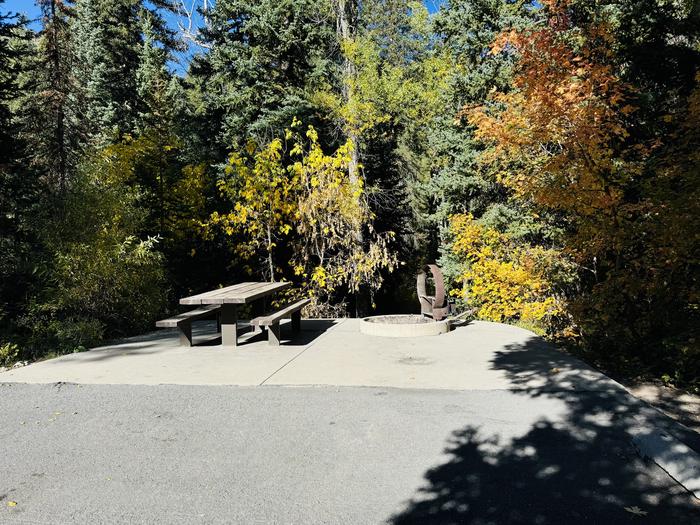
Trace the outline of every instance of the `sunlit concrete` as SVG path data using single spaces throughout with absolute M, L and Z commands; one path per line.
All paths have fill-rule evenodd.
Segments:
M 585 382 L 585 390 L 619 388 L 616 383 L 581 362 L 550 347 L 529 331 L 499 323 L 473 322 L 440 336 L 408 338 L 387 338 L 361 334 L 357 319 L 339 320 L 307 320 L 302 322 L 302 333 L 293 340 L 288 326 L 283 326 L 283 345 L 270 347 L 262 334 L 235 348 L 223 347 L 217 341 L 207 342 L 205 336 L 213 327 L 205 322 L 196 327 L 195 347 L 180 347 L 175 331 L 162 330 L 84 352 L 36 363 L 0 374 L 0 382 L 112 384 L 253 385 L 327 385 L 395 387 L 400 388 L 476 390 L 544 388 L 577 389 Z M 509 360 L 508 374 L 502 367 L 492 366 L 494 359 Z M 519 362 L 527 364 L 521 373 L 517 371 Z

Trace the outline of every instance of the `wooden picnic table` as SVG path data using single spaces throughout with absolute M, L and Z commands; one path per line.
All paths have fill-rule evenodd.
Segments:
M 180 305 L 221 305 L 221 317 L 220 315 L 222 345 L 236 347 L 238 339 L 237 323 L 238 319 L 238 305 L 248 304 L 252 302 L 274 294 L 290 286 L 291 282 L 245 282 L 180 299 Z

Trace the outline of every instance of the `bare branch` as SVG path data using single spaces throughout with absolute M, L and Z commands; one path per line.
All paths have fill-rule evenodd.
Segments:
M 209 21 L 208 14 L 213 5 L 212 0 L 192 0 L 188 8 L 187 0 L 180 0 L 177 6 L 177 13 L 179 17 L 177 24 L 183 40 L 190 42 L 202 48 L 210 49 L 211 45 L 202 40 L 200 27 L 195 18 L 199 11 L 202 15 L 205 27 L 209 27 Z

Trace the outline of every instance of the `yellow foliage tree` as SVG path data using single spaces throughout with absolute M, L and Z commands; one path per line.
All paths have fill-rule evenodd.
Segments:
M 306 133 L 308 144 L 306 151 L 301 150 L 299 138 L 294 153 L 301 157 L 289 167 L 299 181 L 302 189 L 298 203 L 298 213 L 297 232 L 300 236 L 300 245 L 295 260 L 295 273 L 307 279 L 308 290 L 318 303 L 339 286 L 344 285 L 355 294 L 363 284 L 373 290 L 378 289 L 382 284 L 381 269 L 392 270 L 396 264 L 396 257 L 387 249 L 392 233 L 381 235 L 376 233 L 373 226 L 374 215 L 371 211 L 365 196 L 363 177 L 350 177 L 349 166 L 352 160 L 353 143 L 349 140 L 332 155 L 325 155 L 319 143 L 315 130 L 310 127 Z M 365 238 L 363 243 L 356 242 L 359 237 Z
M 230 213 L 212 213 L 208 226 L 221 227 L 226 234 L 242 233 L 247 242 L 238 244 L 239 254 L 249 258 L 264 250 L 268 275 L 273 279 L 278 268 L 284 273 L 284 265 L 275 263 L 275 248 L 283 242 L 287 252 L 294 254 L 289 261 L 290 277 L 299 281 L 300 288 L 313 297 L 320 312 L 332 293 L 342 285 L 354 293 L 364 284 L 375 290 L 382 284 L 381 270 L 391 271 L 396 266 L 396 257 L 389 252 L 388 244 L 391 234 L 378 235 L 373 228 L 374 216 L 369 208 L 364 191 L 364 178 L 349 175 L 354 144 L 349 140 L 330 155 L 323 152 L 316 130 L 310 126 L 301 134 L 301 122 L 295 119 L 289 129 L 285 130 L 284 139 L 275 139 L 262 149 L 251 142 L 243 153 L 231 153 L 225 175 L 219 182 L 220 192 L 234 203 Z M 364 243 L 357 243 L 358 237 L 364 237 Z
M 297 215 L 296 199 L 300 189 L 298 177 L 283 165 L 284 146 L 282 140 L 276 138 L 263 148 L 259 148 L 253 141 L 249 142 L 244 153 L 234 152 L 230 154 L 223 178 L 219 180 L 217 185 L 222 195 L 234 203 L 231 212 L 220 214 L 216 211 L 211 215 L 209 225 L 221 227 L 227 235 L 232 235 L 236 232 L 242 232 L 247 242 L 236 244 L 236 249 L 241 256 L 249 258 L 262 248 L 265 254 L 267 278 L 275 281 L 274 251 L 280 238 L 289 234 Z
M 538 247 L 527 247 L 516 245 L 507 235 L 477 223 L 470 214 L 459 214 L 451 217 L 450 231 L 453 237 L 452 251 L 464 264 L 462 273 L 459 277 L 463 282 L 463 288 L 454 290 L 453 293 L 477 309 L 477 316 L 482 319 L 497 321 L 520 321 L 534 327 L 542 327 L 549 319 L 562 314 L 562 303 L 554 292 L 552 284 L 548 279 L 549 261 L 558 257 L 558 252 Z

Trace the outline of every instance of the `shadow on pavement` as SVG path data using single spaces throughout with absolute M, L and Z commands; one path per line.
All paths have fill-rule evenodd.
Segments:
M 310 319 L 301 321 L 301 330 L 295 333 L 291 330 L 291 322 L 281 323 L 281 345 L 286 346 L 304 346 L 309 345 L 338 323 L 332 319 Z M 253 332 L 248 326 L 241 331 L 242 335 L 238 345 L 242 347 L 250 343 L 267 341 L 267 333 L 265 329 L 260 333 L 253 335 Z M 221 338 L 216 338 L 208 341 L 196 342 L 194 346 L 200 346 L 221 345 Z
M 492 369 L 505 371 L 515 394 L 533 397 L 548 396 L 563 401 L 566 408 L 565 417 L 551 420 L 543 417 L 534 423 L 525 434 L 511 440 L 503 440 L 497 435 L 485 435 L 476 427 L 468 424 L 450 435 L 445 451 L 449 458 L 447 462 L 431 469 L 425 475 L 425 485 L 389 522 L 393 524 L 622 524 L 630 523 L 677 524 L 700 523 L 700 507 L 695 499 L 654 464 L 647 463 L 638 457 L 630 441 L 629 430 L 652 432 L 653 426 L 639 423 L 645 418 L 655 419 L 650 409 L 627 394 L 623 389 L 593 373 L 582 363 L 577 371 L 577 361 L 534 337 L 523 344 L 513 345 L 497 353 L 492 361 Z
M 93 349 L 86 353 L 72 354 L 77 362 L 88 364 L 111 359 L 115 357 L 134 356 L 140 356 L 165 352 L 178 347 L 176 329 L 169 329 L 149 333 L 125 339 L 115 340 L 106 345 Z M 301 332 L 293 333 L 289 322 L 282 323 L 281 328 L 282 346 L 305 346 L 313 342 L 327 331 L 339 322 L 332 319 L 311 319 L 301 321 Z M 216 324 L 212 321 L 196 321 L 193 325 L 193 346 L 191 350 L 195 351 L 200 348 L 221 346 L 221 339 L 216 330 Z M 242 321 L 239 325 L 239 347 L 244 347 L 255 342 L 265 344 L 268 335 L 264 332 L 252 335 L 250 327 Z M 49 359 L 48 363 L 58 363 L 58 361 Z

